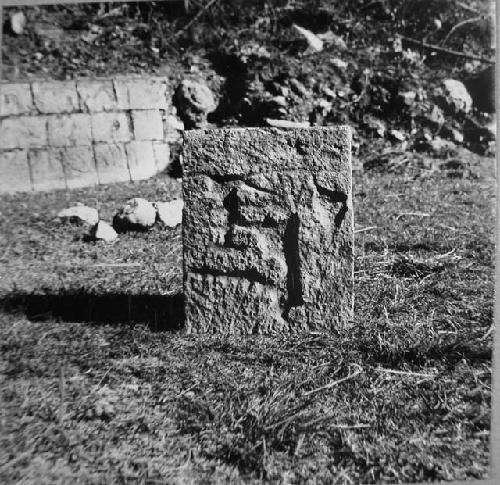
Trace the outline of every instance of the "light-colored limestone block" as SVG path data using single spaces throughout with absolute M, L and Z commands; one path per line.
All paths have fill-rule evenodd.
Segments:
M 0 192 L 5 193 L 12 193 L 18 191 L 28 191 L 32 190 L 31 180 L 26 150 L 15 150 L 11 151 L 0 151 Z
M 32 98 L 31 87 L 29 83 L 0 83 L 0 116 L 22 115 L 31 113 L 34 109 L 33 99 Z
M 118 79 L 114 81 L 119 109 L 167 109 L 170 105 L 170 99 L 171 95 L 168 91 L 165 79 L 159 78 L 147 78 L 125 79 Z
M 66 115 L 53 115 L 48 117 L 48 137 L 49 145 L 55 147 L 90 145 L 92 141 L 90 115 L 85 113 L 77 113 Z
M 153 149 L 156 166 L 158 172 L 162 171 L 167 168 L 170 163 L 170 148 L 168 143 L 158 142 L 153 142 Z
M 66 182 L 62 164 L 60 158 L 57 157 L 52 150 L 44 148 L 42 149 L 34 149 L 30 150 L 28 156 L 32 177 L 34 190 L 39 191 L 43 191 L 57 189 L 62 189 L 66 188 Z
M 163 140 L 164 136 L 163 129 L 163 122 L 161 112 L 157 110 L 136 110 L 132 111 L 132 119 L 134 134 L 134 138 L 137 140 Z
M 83 110 L 93 113 L 99 112 L 112 111 L 117 109 L 117 103 L 114 91 L 113 81 L 110 79 L 102 79 L 104 80 L 81 81 L 77 81 L 77 90 L 80 97 Z
M 95 185 L 98 183 L 97 173 L 92 147 L 82 146 L 77 147 L 53 148 L 50 151 L 52 156 L 56 157 L 62 163 L 68 189 L 69 188 L 76 188 Z
M 47 137 L 47 117 L 43 116 L 19 116 L 21 117 L 6 118 L 0 121 L 0 149 L 14 149 L 19 148 L 42 147 L 46 146 L 48 142 Z
M 184 123 L 176 116 L 172 114 L 165 114 L 164 119 L 165 141 L 173 143 L 178 142 L 182 139 L 182 134 L 184 130 Z
M 105 142 L 109 143 L 116 142 L 123 142 L 131 140 L 130 121 L 126 113 L 122 112 L 118 112 L 116 113 L 99 113 L 93 114 L 91 118 L 92 130 L 92 137 L 95 142 Z
M 99 183 L 111 183 L 125 181 L 130 181 L 130 175 L 128 167 L 126 150 L 123 143 L 100 143 L 94 145 L 94 149 Z
M 80 110 L 79 100 L 76 88 L 76 83 L 73 81 L 52 81 L 48 82 L 32 82 L 32 88 L 34 99 L 34 104 L 41 114 L 49 114 L 72 113 Z
M 157 171 L 153 149 L 153 143 L 150 141 L 134 141 L 126 144 L 126 149 L 131 180 L 141 180 L 146 179 L 154 175 Z

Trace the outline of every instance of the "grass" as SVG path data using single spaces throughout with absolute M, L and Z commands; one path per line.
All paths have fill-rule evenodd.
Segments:
M 442 171 L 429 174 L 381 173 L 372 170 L 355 176 L 354 195 L 356 230 L 356 310 L 352 327 L 329 335 L 310 334 L 292 338 L 262 337 L 185 336 L 174 308 L 180 308 L 180 231 L 156 227 L 147 233 L 127 233 L 112 245 L 88 243 L 82 239 L 83 228 L 59 225 L 52 219 L 57 211 L 78 200 L 98 207 L 107 221 L 120 203 L 133 195 L 165 201 L 179 195 L 179 186 L 163 176 L 137 184 L 126 184 L 76 191 L 1 197 L 1 271 L 0 356 L 2 411 L 0 438 L 0 481 L 8 482 L 155 483 L 300 483 L 313 479 L 320 483 L 392 483 L 481 478 L 488 476 L 490 419 L 494 230 L 494 184 L 491 178 L 452 178 Z

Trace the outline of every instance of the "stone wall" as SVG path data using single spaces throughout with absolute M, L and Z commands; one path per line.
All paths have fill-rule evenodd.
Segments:
M 176 118 L 171 102 L 172 90 L 165 78 L 146 77 L 128 78 L 64 81 L 36 81 L 13 83 L 0 82 L 0 192 L 8 192 L 73 188 L 105 183 L 145 179 L 163 170 L 168 166 L 170 158 L 170 145 L 179 139 L 182 125 Z

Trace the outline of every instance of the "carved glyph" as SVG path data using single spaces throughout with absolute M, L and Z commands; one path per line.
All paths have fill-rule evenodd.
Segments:
M 256 128 L 185 132 L 183 193 L 185 201 L 183 223 L 184 267 L 184 286 L 186 305 L 186 324 L 188 332 L 252 333 L 284 333 L 335 329 L 345 325 L 352 316 L 353 288 L 353 221 L 351 192 L 350 130 L 346 127 L 283 130 Z

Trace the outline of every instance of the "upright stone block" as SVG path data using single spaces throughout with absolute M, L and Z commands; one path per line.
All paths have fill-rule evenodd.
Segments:
M 351 133 L 347 126 L 327 128 L 307 128 L 286 130 L 261 128 L 187 131 L 184 136 L 183 191 L 185 204 L 183 216 L 184 286 L 187 331 L 199 333 L 288 333 L 335 330 L 344 327 L 353 315 L 353 226 L 351 162 Z

